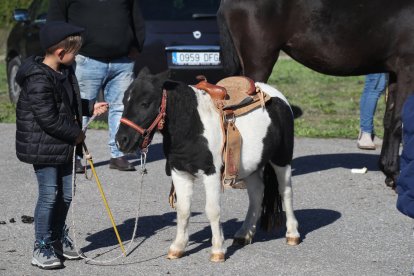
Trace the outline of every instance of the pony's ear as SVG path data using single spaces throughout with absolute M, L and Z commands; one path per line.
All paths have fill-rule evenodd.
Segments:
M 164 82 L 163 87 L 164 89 L 168 90 L 172 90 L 176 88 L 180 83 L 175 81 L 169 80 L 168 80 Z
M 166 70 L 166 71 L 160 73 L 156 75 L 157 78 L 163 81 L 164 81 L 170 78 L 170 72 L 171 74 L 170 70 Z
M 140 70 L 138 75 L 137 78 L 142 78 L 143 76 L 150 75 L 151 73 L 148 67 L 144 66 L 146 67 L 144 67 Z

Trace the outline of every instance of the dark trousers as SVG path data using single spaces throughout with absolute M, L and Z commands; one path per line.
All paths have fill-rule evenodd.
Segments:
M 54 240 L 61 237 L 72 198 L 72 163 L 67 164 L 53 166 L 49 165 L 33 165 L 38 183 L 39 195 L 35 210 L 34 218 L 35 226 L 35 236 L 36 240 Z

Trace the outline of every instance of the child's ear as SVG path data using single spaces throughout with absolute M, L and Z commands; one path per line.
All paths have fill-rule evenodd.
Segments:
M 60 59 L 61 60 L 63 59 L 65 54 L 66 54 L 66 51 L 64 49 L 60 48 L 55 51 L 57 52 L 55 52 Z

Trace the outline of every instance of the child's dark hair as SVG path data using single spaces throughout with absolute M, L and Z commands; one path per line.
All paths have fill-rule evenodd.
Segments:
M 63 48 L 66 52 L 70 53 L 70 52 L 74 53 L 78 52 L 82 45 L 82 39 L 81 35 L 73 35 L 67 37 L 63 40 L 56 44 L 50 47 L 46 50 L 46 53 L 50 54 L 54 52 L 55 50 L 59 48 Z

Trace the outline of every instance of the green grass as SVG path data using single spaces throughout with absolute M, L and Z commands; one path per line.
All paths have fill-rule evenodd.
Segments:
M 354 77 L 336 77 L 320 74 L 305 67 L 290 59 L 281 59 L 277 63 L 269 80 L 269 83 L 276 86 L 281 92 L 285 94 L 291 104 L 298 107 L 302 110 L 303 114 L 295 120 L 295 134 L 297 137 L 342 138 L 351 138 L 355 139 L 358 134 L 359 128 L 359 101 L 364 82 L 364 76 Z M 10 102 L 8 97 L 6 75 L 4 62 L 0 62 L 0 122 L 7 123 L 15 123 L 15 108 Z M 383 134 L 382 119 L 384 114 L 385 106 L 383 96 L 378 103 L 377 110 L 374 120 L 375 130 L 381 138 Z M 107 122 L 100 121 L 96 121 L 91 124 L 91 128 L 98 129 L 107 129 Z
M 276 86 L 287 98 L 291 105 L 299 107 L 304 114 L 295 120 L 295 136 L 300 137 L 308 137 L 331 138 L 335 137 L 346 138 L 356 138 L 359 131 L 359 101 L 364 83 L 364 76 L 352 77 L 336 77 L 324 75 L 311 70 L 290 59 L 280 59 L 275 67 L 269 80 L 269 83 Z M 378 102 L 377 109 L 374 119 L 374 124 L 376 132 L 381 138 L 383 134 L 382 120 L 385 110 L 385 102 L 382 96 Z
M 9 98 L 8 93 L 5 63 L 4 62 L 0 62 L 0 122 L 5 123 L 15 123 L 15 109 L 14 105 L 11 104 Z

